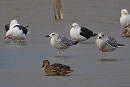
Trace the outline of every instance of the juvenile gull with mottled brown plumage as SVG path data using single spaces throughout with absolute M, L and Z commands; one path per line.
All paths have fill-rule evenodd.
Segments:
M 60 36 L 56 33 L 50 33 L 52 34 L 45 36 L 47 37 L 51 37 L 51 41 L 50 41 L 52 46 L 56 48 L 57 50 L 58 48 L 58 57 L 60 54 L 60 50 L 62 50 L 62 57 L 64 54 L 64 50 L 70 47 L 71 46 L 75 45 L 76 44 L 78 43 L 75 41 L 70 40 L 65 37 L 58 37 Z

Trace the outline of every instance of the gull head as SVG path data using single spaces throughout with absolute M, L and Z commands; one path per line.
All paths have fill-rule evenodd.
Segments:
M 50 35 L 46 35 L 46 37 L 52 37 L 50 38 L 57 37 L 58 37 L 58 34 L 56 33 L 51 33 Z
M 10 25 L 14 24 L 18 24 L 17 20 L 13 19 L 15 20 L 11 20 Z
M 103 39 L 104 38 L 104 34 L 102 32 L 98 34 L 98 39 Z
M 77 23 L 73 23 L 71 27 L 72 28 L 79 28 L 79 24 Z
M 121 15 L 125 15 L 129 14 L 127 10 L 128 9 L 122 9 L 121 11 Z
M 17 20 L 13 19 L 15 20 L 11 20 L 10 25 L 10 27 L 12 27 L 16 25 L 17 24 L 18 24 Z

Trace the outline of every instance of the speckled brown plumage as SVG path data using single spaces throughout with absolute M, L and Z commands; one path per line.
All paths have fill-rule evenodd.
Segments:
M 54 75 L 52 76 L 57 75 L 55 76 L 60 75 L 64 75 L 72 72 L 74 71 L 70 69 L 71 67 L 67 65 L 64 65 L 59 63 L 55 63 L 51 65 L 50 64 L 48 60 L 44 60 L 43 62 L 42 69 L 45 65 L 45 69 L 44 69 L 46 74 L 50 75 Z

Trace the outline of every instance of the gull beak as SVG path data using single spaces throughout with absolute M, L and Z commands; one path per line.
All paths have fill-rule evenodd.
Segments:
M 126 12 L 125 12 L 126 15 L 130 13 Z
M 72 28 L 73 28 L 73 26 L 69 27 Z
M 8 38 L 6 37 L 8 36 L 4 36 L 4 39 Z
M 48 35 L 44 36 L 47 37 L 51 37 Z

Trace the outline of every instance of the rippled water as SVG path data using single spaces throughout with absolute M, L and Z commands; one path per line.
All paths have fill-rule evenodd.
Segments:
M 1 36 L 0 43 L 0 87 L 59 87 L 130 87 L 130 55 L 129 57 L 130 49 L 130 38 L 121 38 L 121 30 L 122 28 L 119 22 L 120 14 L 120 9 L 126 8 L 130 13 L 130 1 L 128 0 L 69 0 L 62 0 L 63 12 L 64 16 L 64 20 L 60 21 L 55 21 L 54 19 L 53 4 L 53 0 L 0 0 L 0 38 Z M 46 38 L 45 36 L 52 32 L 58 32 L 60 36 L 65 36 L 71 39 L 69 33 L 70 27 L 73 22 L 78 22 L 82 26 L 87 27 L 92 30 L 96 32 L 103 32 L 107 35 L 111 35 L 119 42 L 125 44 L 125 47 L 117 49 L 111 53 L 112 58 L 118 61 L 97 61 L 101 59 L 100 52 L 95 45 L 96 37 L 90 39 L 85 42 L 89 44 L 79 44 L 69 48 L 69 49 L 65 50 L 65 57 L 54 57 L 57 56 L 57 50 L 53 48 L 50 44 L 50 38 Z M 4 25 L 10 22 L 13 19 L 17 19 L 20 24 L 25 25 L 30 25 L 29 30 L 30 32 L 27 37 L 23 45 L 10 44 L 10 40 L 4 40 L 3 38 L 5 34 Z M 47 76 L 41 68 L 42 62 L 44 59 L 48 59 L 52 63 L 56 63 L 54 62 L 70 65 L 74 71 L 66 76 Z M 104 57 L 108 59 L 108 53 L 105 53 Z

